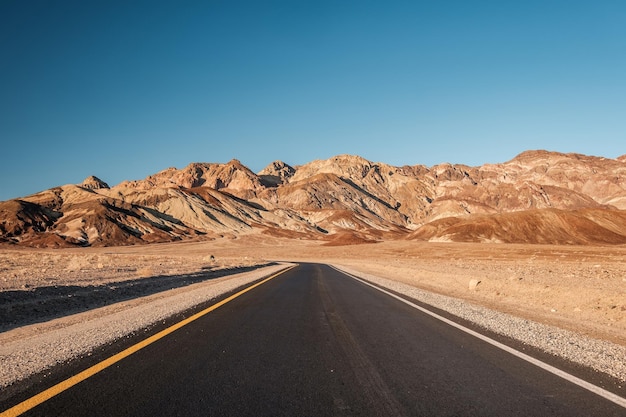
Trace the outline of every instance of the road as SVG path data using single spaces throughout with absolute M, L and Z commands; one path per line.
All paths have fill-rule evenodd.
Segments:
M 270 280 L 132 354 L 26 412 L 28 416 L 143 416 L 384 416 L 626 416 L 626 409 L 441 321 L 325 265 L 303 264 Z

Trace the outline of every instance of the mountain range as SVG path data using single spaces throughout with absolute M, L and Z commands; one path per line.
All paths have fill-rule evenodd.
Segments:
M 93 175 L 77 185 L 64 185 L 21 198 L 0 202 L 0 243 L 33 247 L 110 246 L 238 236 L 253 233 L 292 238 L 321 240 L 330 245 L 354 244 L 394 239 L 438 241 L 560 244 L 626 244 L 626 154 L 616 159 L 536 150 L 524 152 L 507 162 L 476 167 L 445 163 L 429 167 L 418 165 L 401 167 L 372 162 L 357 156 L 341 155 L 295 167 L 278 160 L 256 174 L 236 160 L 225 163 L 192 163 L 181 169 L 169 168 L 141 180 L 126 181 L 112 187 Z

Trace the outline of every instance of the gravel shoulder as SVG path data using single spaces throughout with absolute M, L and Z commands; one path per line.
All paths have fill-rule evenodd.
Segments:
M 607 341 L 586 337 L 574 332 L 524 319 L 476 305 L 459 299 L 425 291 L 403 283 L 383 278 L 342 265 L 333 265 L 338 269 L 395 292 L 403 294 L 411 298 L 447 312 L 495 333 L 512 338 L 524 344 L 581 365 L 586 366 L 626 382 L 626 347 Z

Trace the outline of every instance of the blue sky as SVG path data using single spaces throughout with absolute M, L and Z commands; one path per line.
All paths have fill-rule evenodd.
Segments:
M 226 162 L 235 157 L 255 171 L 278 159 L 294 165 L 346 153 L 396 165 L 463 163 L 469 165 L 507 161 L 528 148 L 616 157 L 626 152 L 626 1 L 611 1 L 354 1 L 76 1 L 0 0 L 0 134 L 2 150 L 0 169 L 0 200 L 14 198 L 95 175 L 112 185 L 127 179 L 139 179 L 171 166 L 181 168 L 191 162 Z

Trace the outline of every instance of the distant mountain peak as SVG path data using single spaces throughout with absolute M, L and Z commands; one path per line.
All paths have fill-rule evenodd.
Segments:
M 262 180 L 266 186 L 273 187 L 286 182 L 296 173 L 296 169 L 282 161 L 277 160 L 271 163 L 257 174 Z
M 108 184 L 97 177 L 95 176 L 88 176 L 80 185 L 80 187 L 93 190 L 105 189 L 109 189 L 110 188 Z

